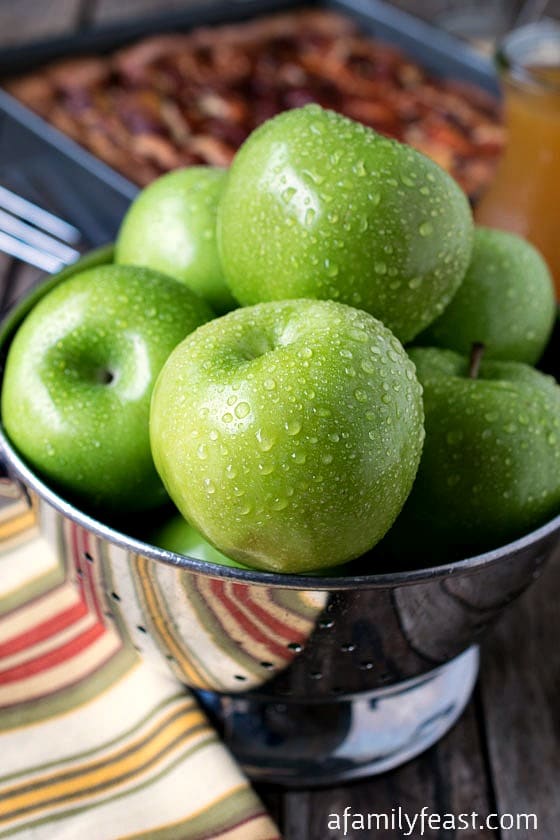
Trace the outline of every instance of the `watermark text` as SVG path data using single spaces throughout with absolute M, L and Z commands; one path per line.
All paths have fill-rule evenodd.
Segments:
M 483 831 L 499 830 L 538 831 L 538 819 L 535 813 L 504 814 L 492 813 L 483 816 L 477 812 L 455 814 L 451 813 L 435 813 L 426 806 L 416 813 L 410 813 L 399 806 L 388 813 L 357 812 L 348 806 L 341 812 L 329 813 L 327 827 L 331 832 L 338 832 L 340 836 L 345 837 L 358 831 L 371 832 L 394 830 L 399 831 L 403 837 L 423 837 L 427 831 L 446 830 L 460 831 L 465 830 Z

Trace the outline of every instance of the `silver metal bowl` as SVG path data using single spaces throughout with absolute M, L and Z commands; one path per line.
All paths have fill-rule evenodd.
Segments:
M 38 528 L 57 553 L 67 581 L 78 585 L 86 567 L 94 568 L 105 621 L 117 627 L 122 637 L 157 668 L 171 668 L 184 684 L 195 690 L 244 768 L 254 778 L 284 784 L 321 784 L 384 771 L 412 757 L 439 739 L 457 719 L 469 699 L 478 671 L 478 642 L 489 624 L 536 578 L 559 540 L 560 516 L 517 541 L 481 555 L 428 568 L 385 569 L 382 555 L 377 559 L 379 574 L 361 574 L 359 561 L 353 574 L 337 577 L 283 575 L 219 566 L 159 549 L 91 517 L 56 494 L 24 462 L 0 430 L 0 456 L 8 479 L 33 511 Z M 57 281 L 56 277 L 14 310 L 0 332 L 0 358 L 2 364 L 15 329 L 40 293 Z M 107 252 L 93 259 L 109 261 Z

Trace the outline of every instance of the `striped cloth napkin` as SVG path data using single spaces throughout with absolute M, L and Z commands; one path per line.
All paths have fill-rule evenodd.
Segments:
M 0 507 L 0 838 L 51 840 L 149 838 L 153 840 L 277 840 L 281 837 L 248 782 L 205 718 L 192 695 L 166 667 L 158 668 L 141 656 L 117 621 L 107 618 L 96 581 L 94 564 L 81 569 L 77 581 L 68 576 L 59 557 L 38 532 L 35 513 L 18 495 Z

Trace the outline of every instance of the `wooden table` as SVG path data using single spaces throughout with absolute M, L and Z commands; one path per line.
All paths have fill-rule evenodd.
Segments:
M 399 807 L 411 814 L 425 807 L 440 815 L 478 812 L 482 819 L 495 812 L 502 814 L 536 813 L 539 830 L 512 829 L 494 830 L 467 829 L 456 832 L 450 829 L 427 830 L 424 837 L 442 840 L 483 838 L 557 840 L 560 836 L 560 576 L 560 557 L 549 564 L 539 581 L 509 611 L 486 639 L 483 647 L 481 676 L 473 699 L 457 726 L 436 746 L 403 767 L 385 775 L 334 788 L 284 792 L 270 787 L 259 791 L 282 828 L 286 840 L 340 840 L 344 833 L 328 830 L 328 815 L 349 806 L 354 813 L 390 813 Z M 72 30 L 122 16 L 182 5 L 180 0 L 95 0 L 41 0 L 20 0 L 16 3 L 0 2 L 0 43 L 10 43 Z M 0 298 L 8 299 L 14 287 L 33 282 L 37 273 L 0 256 Z M 350 830 L 346 836 L 358 840 L 367 837 L 385 838 L 404 836 L 391 830 L 372 833 Z

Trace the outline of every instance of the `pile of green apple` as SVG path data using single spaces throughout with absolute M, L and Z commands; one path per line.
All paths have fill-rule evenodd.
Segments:
M 311 572 L 341 565 L 364 554 L 381 541 L 402 553 L 448 559 L 493 547 L 520 536 L 560 512 L 560 386 L 533 367 L 549 341 L 556 313 L 550 273 L 537 251 L 517 236 L 474 226 L 468 201 L 452 178 L 421 153 L 315 105 L 280 114 L 257 129 L 240 149 L 229 171 L 200 166 L 164 175 L 140 194 L 125 217 L 116 244 L 114 262 L 67 275 L 36 304 L 15 335 L 8 354 L 2 392 L 2 421 L 12 443 L 43 477 L 72 500 L 101 516 L 157 511 L 171 499 L 179 511 L 151 535 L 154 543 L 211 561 L 283 572 Z

